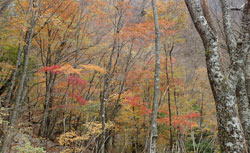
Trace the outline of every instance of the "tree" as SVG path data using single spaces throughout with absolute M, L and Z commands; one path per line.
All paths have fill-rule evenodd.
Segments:
M 218 136 L 222 152 L 247 152 L 247 145 L 249 149 L 249 126 L 250 120 L 249 103 L 246 91 L 245 83 L 245 68 L 246 56 L 249 51 L 249 31 L 247 28 L 249 19 L 250 1 L 248 0 L 244 6 L 243 13 L 241 33 L 237 39 L 233 30 L 230 12 L 231 8 L 227 0 L 220 0 L 221 4 L 222 14 L 224 29 L 224 33 L 226 37 L 226 43 L 227 49 L 230 59 L 230 64 L 228 73 L 224 73 L 222 69 L 219 52 L 219 40 L 213 25 L 206 3 L 201 6 L 198 0 L 185 0 L 189 12 L 196 28 L 202 40 L 205 50 L 206 62 L 208 75 L 213 94 L 215 101 L 217 115 L 218 129 Z
M 160 62 L 160 48 L 161 50 L 160 43 L 160 30 L 158 18 L 158 12 L 156 4 L 157 1 L 156 0 L 152 0 L 152 6 L 154 19 L 155 33 L 155 65 L 154 84 L 154 94 L 152 111 L 151 122 L 150 139 L 149 144 L 149 148 L 148 152 L 151 153 L 156 153 L 157 151 L 157 139 L 158 135 L 157 124 L 157 117 L 159 104 L 160 96 L 160 71 L 161 67 Z
M 2 152 L 6 153 L 9 152 L 9 147 L 12 140 L 13 135 L 15 131 L 14 129 L 16 125 L 18 118 L 19 120 L 19 115 L 22 107 L 22 103 L 26 95 L 25 90 L 27 90 L 27 86 L 26 85 L 27 81 L 29 58 L 34 30 L 36 23 L 38 15 L 37 6 L 38 8 L 38 0 L 32 0 L 31 3 L 30 8 L 31 12 L 31 17 L 29 23 L 29 27 L 26 33 L 25 40 L 25 44 L 23 48 L 24 59 L 24 64 L 23 64 L 21 76 L 18 89 L 17 94 L 15 101 L 14 108 L 11 116 L 10 123 L 10 128 L 5 136 L 2 149 Z

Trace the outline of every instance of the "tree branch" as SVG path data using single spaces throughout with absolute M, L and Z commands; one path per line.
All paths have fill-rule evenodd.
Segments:
M 232 27 L 231 16 L 229 13 L 230 7 L 228 0 L 220 0 L 222 7 L 222 14 L 224 30 L 226 38 L 227 48 L 228 48 L 228 52 L 230 56 L 231 61 L 234 62 L 236 60 L 234 55 L 236 51 L 237 43 Z
M 240 7 L 231 7 L 230 10 L 233 11 L 243 11 L 244 7 L 245 7 L 246 3 L 244 4 Z

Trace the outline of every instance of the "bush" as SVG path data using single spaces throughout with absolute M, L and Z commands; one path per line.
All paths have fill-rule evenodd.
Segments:
M 24 146 L 19 146 L 15 148 L 17 151 L 17 153 L 45 153 L 47 152 L 43 150 L 45 149 L 38 147 L 33 147 L 29 141 L 26 141 L 26 142 Z

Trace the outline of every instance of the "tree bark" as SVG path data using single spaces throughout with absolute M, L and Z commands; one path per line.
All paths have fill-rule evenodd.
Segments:
M 151 122 L 150 140 L 149 143 L 149 153 L 156 153 L 157 151 L 157 139 L 158 135 L 157 122 L 157 117 L 159 104 L 160 94 L 160 54 L 160 31 L 158 17 L 158 12 L 156 4 L 156 0 L 152 0 L 152 6 L 154 19 L 155 31 L 155 65 L 154 84 L 154 94 L 152 111 Z
M 244 97 L 239 100 L 240 104 L 239 109 L 239 113 L 241 116 L 241 120 L 243 127 L 245 131 L 245 135 L 247 142 L 248 147 L 248 151 L 250 151 L 250 116 L 249 109 L 250 89 L 250 55 L 249 57 L 250 49 L 250 4 L 250 0 L 248 0 L 244 6 L 243 10 L 242 21 L 242 40 L 239 40 L 243 42 L 239 42 L 238 40 L 238 44 L 237 46 L 240 51 L 241 49 L 241 51 L 243 55 L 242 60 L 243 60 L 245 64 L 243 70 L 245 74 L 244 74 L 240 76 L 241 84 L 237 85 L 242 88 L 246 87 L 246 88 L 241 90 L 241 94 L 245 95 L 240 97 Z

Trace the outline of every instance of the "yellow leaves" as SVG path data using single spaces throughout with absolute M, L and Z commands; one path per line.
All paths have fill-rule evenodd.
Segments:
M 16 68 L 14 66 L 7 63 L 0 62 L 0 68 L 3 69 L 8 70 L 12 70 Z
M 63 151 L 63 153 L 80 152 L 84 150 L 85 149 L 78 146 L 80 145 L 78 145 L 80 142 L 89 140 L 93 137 L 99 136 L 102 132 L 102 124 L 99 122 L 89 122 L 83 125 L 86 129 L 86 133 L 83 135 L 78 135 L 75 131 L 67 132 L 61 135 L 60 135 L 58 140 L 59 144 L 63 146 L 67 146 L 72 147 Z M 112 122 L 108 122 L 107 124 L 106 122 L 106 129 L 109 129 L 115 126 L 114 125 Z M 73 152 L 72 150 L 73 147 Z
M 102 132 L 102 124 L 99 122 L 89 122 L 85 124 L 84 123 L 84 127 L 88 128 L 87 129 L 87 131 L 86 135 L 91 136 L 97 136 L 101 134 Z M 114 125 L 113 123 L 109 121 L 109 122 L 106 123 L 105 126 L 106 129 L 110 129 L 115 126 Z
M 42 68 L 45 70 L 50 71 L 53 69 L 51 68 L 56 69 L 52 71 L 55 72 L 60 72 L 66 75 L 72 74 L 76 74 L 81 75 L 81 72 L 85 70 L 91 70 L 96 71 L 102 73 L 106 73 L 105 69 L 102 68 L 98 66 L 90 64 L 86 65 L 80 65 L 81 68 L 75 68 L 70 64 L 67 63 L 62 66 L 57 66 L 60 68 L 58 68 L 54 66 Z
M 28 9 L 30 6 L 29 1 L 21 1 L 19 4 L 21 8 L 19 9 L 23 8 L 21 9 Z
M 98 122 L 89 122 L 83 125 L 87 128 L 87 133 L 85 134 L 89 136 L 92 135 L 97 135 L 101 134 L 102 130 L 102 124 Z
M 70 131 L 72 132 L 68 132 L 64 134 L 60 135 L 59 140 L 60 141 L 58 141 L 60 145 L 72 145 L 70 144 L 75 143 L 81 141 L 87 140 L 90 138 L 86 136 L 81 136 L 77 135 L 75 131 Z
M 15 69 L 14 66 L 11 65 L 7 63 L 0 62 L 0 81 L 3 77 L 3 80 L 9 76 L 13 69 L 14 70 Z
M 60 152 L 61 153 L 81 153 L 82 151 L 82 149 L 80 148 L 75 148 L 71 149 L 73 148 L 68 149 L 70 148 L 66 149 Z
M 79 66 L 87 70 L 91 70 L 96 71 L 102 73 L 106 73 L 106 70 L 96 65 L 89 64 L 87 65 L 81 65 Z
M 81 69 L 77 69 L 72 67 L 72 65 L 68 64 L 64 64 L 66 65 L 60 66 L 62 67 L 56 70 L 62 72 L 65 74 L 79 74 L 80 76 Z

